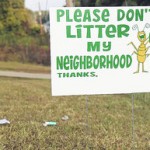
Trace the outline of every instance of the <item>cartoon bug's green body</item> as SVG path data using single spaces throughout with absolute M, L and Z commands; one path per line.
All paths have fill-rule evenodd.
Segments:
M 136 49 L 134 50 L 137 50 L 132 53 L 137 55 L 138 67 L 137 71 L 134 73 L 139 73 L 140 63 L 142 63 L 142 72 L 148 72 L 144 70 L 144 63 L 146 59 L 149 55 L 148 53 L 147 55 L 147 52 L 150 47 L 150 46 L 146 47 L 146 46 L 150 41 L 149 42 L 149 38 L 150 37 L 146 38 L 146 34 L 144 30 L 142 31 L 138 31 L 137 37 L 140 42 L 140 44 L 138 48 L 135 46 L 133 42 L 131 42 L 127 45 L 132 44 L 132 46 Z M 150 24 L 146 24 L 145 27 L 148 28 L 150 27 Z M 133 28 L 133 29 L 137 29 L 138 27 L 136 24 Z

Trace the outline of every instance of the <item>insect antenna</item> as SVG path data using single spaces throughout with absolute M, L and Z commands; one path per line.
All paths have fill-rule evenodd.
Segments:
M 150 28 L 150 24 L 148 23 L 146 23 L 143 30 L 144 32 L 145 28 Z
M 135 30 L 137 29 L 139 32 L 139 28 L 137 24 L 133 25 L 132 29 Z

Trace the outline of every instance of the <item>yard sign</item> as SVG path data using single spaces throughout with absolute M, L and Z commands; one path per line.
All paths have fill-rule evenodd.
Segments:
M 150 7 L 114 7 L 72 8 L 59 8 L 50 8 L 50 28 L 51 50 L 52 90 L 52 96 L 71 95 L 105 94 L 125 93 L 144 92 L 150 92 L 150 26 Z

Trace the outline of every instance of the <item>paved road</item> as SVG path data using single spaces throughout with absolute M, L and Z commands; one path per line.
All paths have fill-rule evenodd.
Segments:
M 11 77 L 27 78 L 38 79 L 50 79 L 50 74 L 46 74 L 36 73 L 26 73 L 22 72 L 8 71 L 0 71 L 0 76 Z

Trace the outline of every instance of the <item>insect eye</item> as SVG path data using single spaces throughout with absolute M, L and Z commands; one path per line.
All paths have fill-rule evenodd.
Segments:
M 131 28 L 134 30 L 138 29 L 137 30 L 139 31 L 138 25 L 136 24 Z
M 145 28 L 150 28 L 150 24 L 148 23 L 146 23 L 144 29 L 143 28 L 143 32 Z
M 150 24 L 148 23 L 146 23 L 145 27 L 148 28 L 150 28 Z

